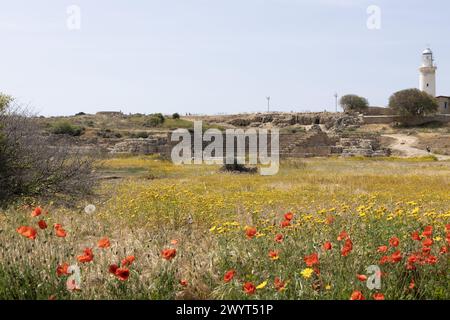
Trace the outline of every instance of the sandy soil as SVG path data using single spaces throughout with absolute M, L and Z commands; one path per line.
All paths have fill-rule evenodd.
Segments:
M 439 160 L 450 160 L 450 156 L 439 155 L 437 154 L 429 153 L 425 150 L 419 149 L 413 146 L 418 143 L 418 138 L 414 136 L 411 136 L 403 134 L 387 134 L 383 137 L 388 137 L 394 139 L 394 142 L 388 147 L 395 151 L 399 151 L 402 154 L 407 157 L 418 157 L 431 155 L 435 156 Z

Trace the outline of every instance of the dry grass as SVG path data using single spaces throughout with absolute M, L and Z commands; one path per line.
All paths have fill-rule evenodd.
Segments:
M 237 299 L 256 298 L 279 299 L 348 299 L 353 290 L 361 290 L 368 299 L 374 294 L 356 279 L 356 274 L 362 274 L 369 265 L 378 264 L 381 256 L 376 250 L 394 236 L 400 237 L 400 247 L 388 251 L 402 250 L 402 262 L 379 265 L 386 274 L 381 291 L 388 299 L 449 299 L 448 254 L 438 254 L 441 247 L 446 246 L 445 226 L 450 221 L 450 162 L 411 160 L 378 160 L 313 159 L 283 163 L 280 174 L 272 177 L 219 173 L 218 168 L 201 166 L 181 167 L 153 158 L 140 157 L 113 159 L 101 163 L 98 169 L 110 172 L 139 169 L 141 173 L 124 180 L 104 182 L 98 193 L 97 211 L 90 216 L 82 210 L 87 203 L 80 203 L 78 210 L 55 207 L 50 204 L 42 204 L 50 213 L 43 216 L 50 228 L 39 231 L 36 240 L 25 239 L 14 230 L 21 225 L 36 226 L 37 218 L 30 218 L 30 208 L 11 208 L 1 214 L 0 225 L 0 299 L 47 299 L 51 294 L 60 299 L 148 299 L 223 298 Z M 429 225 L 434 226 L 432 254 L 438 258 L 437 264 L 418 265 L 416 270 L 405 270 L 407 256 L 420 249 L 421 243 L 410 239 L 410 233 Z M 65 277 L 56 277 L 56 265 L 66 262 L 73 265 L 85 247 L 94 247 L 94 262 L 81 264 L 82 290 L 73 294 L 65 289 Z M 108 266 L 119 261 L 127 255 L 134 255 L 137 261 L 130 267 L 131 277 L 123 283 L 108 273 Z M 314 252 L 319 253 L 320 275 L 315 273 L 308 279 L 299 273 L 306 268 L 303 258 Z M 344 229 L 349 233 L 353 243 L 353 251 L 346 257 L 341 257 L 342 242 L 337 241 L 337 235 Z M 241 288 L 245 280 L 262 286 L 254 295 L 246 295 Z M 68 232 L 67 238 L 56 238 L 51 227 L 54 223 L 61 223 Z M 175 247 L 178 255 L 171 262 L 161 258 L 161 249 Z M 289 228 L 281 228 L 279 224 L 288 210 L 296 214 Z M 245 236 L 245 226 L 256 226 L 259 236 L 249 241 Z M 104 236 L 110 237 L 111 247 L 107 249 L 95 248 L 97 241 Z M 287 282 L 285 291 L 277 292 L 273 286 L 275 276 Z M 223 275 L 229 268 L 238 271 L 230 283 L 223 283 Z M 280 259 L 272 262 L 268 257 L 269 250 L 279 250 Z M 326 241 L 331 241 L 334 249 L 325 253 L 320 246 Z M 273 239 L 278 232 L 285 236 L 283 243 L 277 244 Z M 181 279 L 187 279 L 187 288 L 178 284 Z M 416 284 L 415 289 L 408 289 L 413 278 Z M 174 239 L 179 241 L 175 246 L 169 242 Z M 159 178 L 149 180 L 148 174 Z

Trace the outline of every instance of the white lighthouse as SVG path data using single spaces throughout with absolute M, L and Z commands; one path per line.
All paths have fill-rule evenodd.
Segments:
M 430 48 L 428 48 L 422 52 L 422 65 L 419 70 L 420 70 L 420 90 L 425 92 L 429 94 L 434 97 L 436 97 L 436 72 L 437 68 L 434 63 L 433 53 Z

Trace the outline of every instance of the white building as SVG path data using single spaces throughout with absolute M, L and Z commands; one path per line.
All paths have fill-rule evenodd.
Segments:
M 438 113 L 443 114 L 450 114 L 450 97 L 446 96 L 436 96 L 436 72 L 437 68 L 435 64 L 433 53 L 431 49 L 428 48 L 422 52 L 422 64 L 420 68 L 420 79 L 419 86 L 420 90 L 425 92 L 437 98 L 439 104 L 439 108 Z

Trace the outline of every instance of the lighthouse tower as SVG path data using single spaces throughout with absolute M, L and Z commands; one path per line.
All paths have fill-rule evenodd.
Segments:
M 422 52 L 422 65 L 419 70 L 420 70 L 420 90 L 426 92 L 436 98 L 436 72 L 437 68 L 434 63 L 433 53 L 430 48 L 428 48 Z

